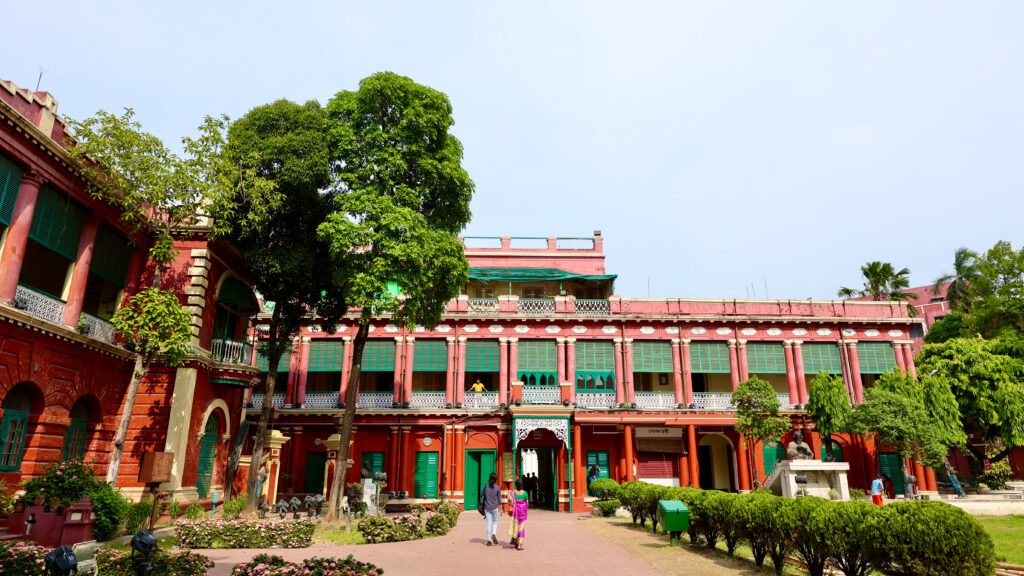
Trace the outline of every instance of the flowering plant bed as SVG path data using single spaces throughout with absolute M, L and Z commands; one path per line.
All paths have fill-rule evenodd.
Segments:
M 291 576 L 298 575 L 323 576 L 380 576 L 385 572 L 372 564 L 358 561 L 351 555 L 343 559 L 324 557 L 315 557 L 296 563 L 285 561 L 282 557 L 268 554 L 261 554 L 254 557 L 251 562 L 236 565 L 230 576 Z
M 45 557 L 53 548 L 19 542 L 14 544 L 0 542 L 0 574 L 8 574 L 22 576 L 50 576 L 45 567 Z M 188 551 L 178 552 L 159 550 L 151 556 L 154 574 L 172 574 L 176 576 L 204 576 L 215 564 L 205 557 Z M 99 572 L 105 576 L 134 576 L 135 572 L 129 552 L 121 550 L 100 550 L 95 554 Z
M 304 518 L 295 520 L 258 520 L 254 519 L 222 520 L 194 520 L 180 519 L 175 522 L 175 529 L 180 545 L 186 548 L 268 548 L 272 547 L 293 548 L 302 548 L 310 546 L 313 540 L 313 534 L 318 524 L 318 520 L 313 518 Z

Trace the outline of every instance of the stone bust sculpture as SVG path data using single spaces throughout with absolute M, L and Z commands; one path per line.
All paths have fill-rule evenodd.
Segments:
M 802 432 L 798 431 L 794 433 L 793 441 L 790 442 L 787 447 L 787 455 L 789 460 L 806 460 L 813 459 L 813 453 L 808 444 L 804 442 Z

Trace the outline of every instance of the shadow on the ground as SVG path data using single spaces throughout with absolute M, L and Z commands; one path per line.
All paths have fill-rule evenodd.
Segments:
M 728 556 L 724 550 L 711 550 L 704 546 L 693 545 L 684 537 L 674 545 L 669 544 L 669 537 L 664 534 L 654 534 L 649 527 L 636 525 L 627 519 L 612 519 L 611 523 L 635 532 L 644 534 L 649 540 L 640 546 L 651 549 L 659 549 L 669 546 L 677 546 L 681 552 L 699 556 L 733 573 L 743 575 L 753 575 L 775 574 L 770 562 L 766 560 L 765 566 L 758 568 L 750 559 Z

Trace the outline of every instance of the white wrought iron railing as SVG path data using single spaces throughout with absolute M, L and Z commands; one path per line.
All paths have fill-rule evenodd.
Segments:
M 778 399 L 780 404 L 780 408 L 784 410 L 788 410 L 793 409 L 794 404 L 791 401 L 790 393 L 775 393 Z
M 388 409 L 393 407 L 394 397 L 393 393 L 389 392 L 366 392 L 368 393 L 359 392 L 357 399 L 357 408 L 372 409 Z
M 253 408 L 257 409 L 261 409 L 263 405 L 265 394 L 261 393 L 253 393 L 250 402 Z M 272 406 L 276 408 L 284 406 L 285 397 L 285 393 L 275 393 L 273 396 Z
M 213 339 L 211 342 L 211 356 L 217 361 L 234 364 L 249 365 L 252 363 L 252 346 L 245 342 L 229 339 Z
M 113 345 L 115 338 L 115 329 L 112 324 L 104 320 L 95 317 L 86 313 L 82 313 L 80 317 L 88 328 L 87 335 L 91 337 Z
M 446 393 L 443 391 L 438 392 L 434 391 L 413 391 L 410 407 L 415 408 L 444 408 L 446 404 Z
M 499 302 L 497 298 L 469 298 L 467 311 L 472 314 L 487 315 L 495 315 L 499 313 Z
M 498 392 L 466 392 L 464 400 L 463 407 L 467 409 L 492 409 L 499 407 Z
M 615 393 L 610 391 L 608 392 L 583 392 L 577 391 L 576 396 L 576 403 L 578 407 L 585 408 L 613 408 L 616 404 Z
M 595 317 L 608 316 L 610 313 L 610 305 L 608 300 L 604 299 L 581 299 L 577 298 L 575 301 L 575 315 L 585 317 Z
M 339 392 L 307 392 L 304 398 L 303 407 L 310 409 L 334 409 L 339 407 Z
M 731 400 L 732 394 L 725 392 L 695 392 L 693 395 L 693 401 L 697 409 L 710 410 L 729 410 L 734 408 Z
M 65 302 L 22 285 L 17 285 L 16 290 L 14 304 L 16 308 L 20 309 L 33 316 L 58 325 L 62 324 Z
M 523 396 L 523 402 L 527 404 L 560 404 L 560 386 L 523 386 L 522 390 Z
M 645 409 L 671 409 L 676 407 L 674 392 L 662 392 L 636 391 L 634 394 L 634 400 L 638 408 Z
M 518 302 L 518 313 L 522 315 L 537 315 L 535 316 L 552 315 L 555 313 L 555 300 L 552 298 L 520 298 Z

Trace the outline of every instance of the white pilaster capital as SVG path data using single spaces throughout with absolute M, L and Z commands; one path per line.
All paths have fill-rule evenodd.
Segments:
M 556 340 L 557 343 L 561 345 L 564 345 L 566 339 L 563 337 L 557 337 Z
M 517 343 L 519 339 L 518 337 L 510 337 L 509 336 L 508 341 L 510 344 L 517 344 Z
M 678 338 L 675 338 L 671 339 L 671 345 L 675 347 L 678 347 L 680 343 L 680 339 Z
M 446 336 L 446 341 L 450 343 L 454 343 L 456 341 L 456 337 L 452 336 L 448 336 L 447 338 Z
M 623 341 L 623 338 L 619 337 L 617 337 L 613 339 L 613 343 L 621 345 Z
M 736 339 L 728 339 L 727 342 L 728 346 L 733 348 L 736 347 L 737 342 Z
M 405 338 L 404 336 L 398 336 L 394 337 L 394 339 L 397 344 L 400 344 L 404 342 Z
M 691 339 L 687 338 L 681 338 L 680 341 L 683 346 L 687 347 L 691 344 Z
M 850 347 L 855 348 L 858 342 L 858 340 L 853 339 L 855 340 L 844 340 L 848 347 Z
M 347 343 L 352 341 L 352 337 L 348 336 L 343 336 L 342 339 L 343 342 Z
M 575 343 L 576 339 L 577 338 L 570 337 L 566 337 L 565 340 L 567 344 L 574 343 Z
M 747 340 L 745 339 L 739 339 L 738 338 L 737 343 L 740 348 L 744 348 L 747 342 Z
M 466 343 L 467 341 L 467 337 L 463 336 L 459 336 L 458 338 L 458 342 L 462 344 Z
M 632 338 L 627 337 L 623 339 L 626 344 L 628 345 L 632 343 L 634 339 Z
M 411 343 L 415 341 L 415 337 L 411 336 L 406 336 L 408 337 L 405 337 L 406 342 L 407 342 Z
M 500 337 L 498 338 L 499 344 L 506 345 L 507 345 L 509 339 L 506 337 Z
M 795 348 L 799 348 L 802 345 L 803 341 L 801 340 L 793 340 L 792 343 Z

